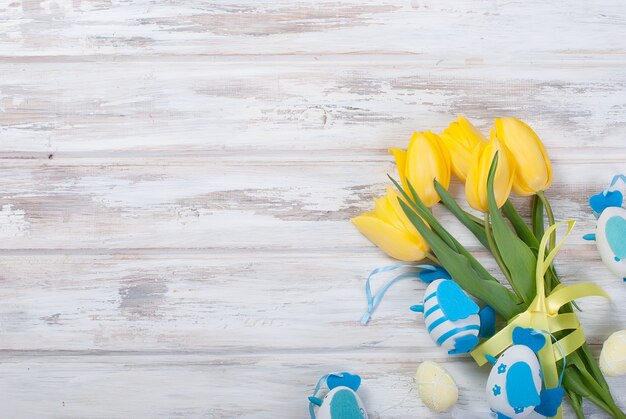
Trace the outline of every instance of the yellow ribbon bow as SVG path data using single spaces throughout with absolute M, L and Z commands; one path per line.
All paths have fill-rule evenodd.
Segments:
M 536 268 L 536 296 L 526 311 L 512 318 L 505 327 L 492 337 L 474 349 L 471 354 L 480 367 L 487 362 L 485 355 L 496 356 L 512 345 L 512 330 L 518 326 L 549 332 L 551 334 L 566 330 L 572 330 L 554 344 L 551 339 L 546 339 L 546 345 L 537 353 L 543 372 L 546 388 L 555 388 L 559 383 L 556 362 L 575 351 L 585 343 L 585 337 L 577 317 L 574 313 L 558 313 L 559 309 L 564 305 L 578 298 L 593 296 L 609 297 L 601 287 L 592 283 L 581 283 L 569 286 L 559 285 L 547 296 L 545 295 L 544 276 L 558 251 L 571 232 L 575 224 L 572 219 L 554 224 L 547 229 L 541 241 Z M 544 259 L 547 242 L 551 233 L 566 222 L 569 227 L 565 236 Z

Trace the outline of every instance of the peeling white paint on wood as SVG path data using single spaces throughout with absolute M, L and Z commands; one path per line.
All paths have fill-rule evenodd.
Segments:
M 512 114 L 529 122 L 542 137 L 554 162 L 554 185 L 548 192 L 558 217 L 578 219 L 577 229 L 556 261 L 566 283 L 595 280 L 615 297 L 613 306 L 594 298 L 581 301 L 581 320 L 594 354 L 612 331 L 625 328 L 626 310 L 619 302 L 625 286 L 603 266 L 594 245 L 581 239 L 596 224 L 585 199 L 604 187 L 613 174 L 626 171 L 626 52 L 623 41 L 626 6 L 618 0 L 593 2 L 411 1 L 239 1 L 235 2 L 20 0 L 0 3 L 0 355 L 0 412 L 2 417 L 124 417 L 306 418 L 306 399 L 321 374 L 345 368 L 364 375 L 364 402 L 373 418 L 438 417 L 420 403 L 411 380 L 419 361 L 442 361 L 460 386 L 460 406 L 486 412 L 481 390 L 487 376 L 466 357 L 450 358 L 432 344 L 420 320 L 406 309 L 422 296 L 423 284 L 407 281 L 392 289 L 367 329 L 357 323 L 364 308 L 363 281 L 371 269 L 391 262 L 353 229 L 348 219 L 371 207 L 373 197 L 385 191 L 387 174 L 396 171 L 386 148 L 405 146 L 413 130 L 442 130 L 457 113 L 467 114 L 486 132 L 493 117 Z M 460 226 L 450 223 L 453 232 L 497 275 L 495 263 Z M 610 379 L 614 394 L 624 407 L 625 379 Z M 454 222 L 445 210 L 435 209 L 446 223 Z M 461 197 L 463 188 L 453 183 L 452 192 Z M 591 406 L 590 417 L 605 417 Z
M 13 209 L 11 204 L 5 204 L 0 211 L 0 238 L 25 236 L 28 234 L 29 224 L 25 217 L 25 211 L 21 209 Z

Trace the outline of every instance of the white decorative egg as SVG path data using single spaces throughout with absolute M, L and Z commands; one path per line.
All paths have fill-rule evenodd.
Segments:
M 626 280 L 626 209 L 619 207 L 608 207 L 602 211 L 597 221 L 596 244 L 599 252 L 604 263 L 613 273 Z
M 323 402 L 317 413 L 317 419 L 345 419 L 343 418 L 368 419 L 363 403 L 355 391 L 350 388 L 341 386 L 333 389 L 328 392 L 323 399 Z
M 441 366 L 435 362 L 425 361 L 418 366 L 415 378 L 419 395 L 421 399 L 427 407 L 436 412 L 444 412 L 450 410 L 456 404 L 458 397 L 458 389 L 454 380 L 448 372 Z
M 534 406 L 526 407 L 514 408 L 514 401 L 508 399 L 513 396 L 514 392 L 529 391 L 539 395 L 542 389 L 541 370 L 536 354 L 528 346 L 520 345 L 514 345 L 502 353 L 493 367 L 488 377 L 486 391 L 488 402 L 493 411 L 498 412 L 511 418 L 522 418 L 534 411 Z M 517 377 L 529 377 L 528 382 L 522 383 L 517 383 Z M 524 387 L 529 385 L 532 387 L 527 389 Z
M 622 330 L 614 333 L 604 342 L 600 356 L 600 367 L 603 373 L 608 376 L 617 376 L 626 374 L 626 330 Z

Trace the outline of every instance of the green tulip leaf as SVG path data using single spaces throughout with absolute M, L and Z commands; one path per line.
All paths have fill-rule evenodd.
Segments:
M 493 234 L 493 238 L 499 254 L 510 275 L 508 278 L 511 282 L 511 286 L 527 305 L 535 298 L 536 293 L 535 274 L 537 258 L 530 248 L 517 235 L 506 223 L 496 203 L 494 188 L 494 182 L 498 159 L 498 154 L 496 153 L 489 172 L 487 185 L 488 191 L 488 200 L 489 216 L 491 220 Z
M 503 206 L 502 211 L 512 225 L 519 238 L 522 239 L 527 246 L 534 249 L 538 249 L 539 245 L 539 239 L 536 238 L 532 231 L 515 208 L 511 201 L 507 200 Z
M 514 295 L 510 291 L 495 280 L 493 281 L 484 280 L 479 273 L 475 270 L 467 257 L 450 248 L 443 239 L 430 229 L 418 214 L 404 200 L 398 200 L 408 218 L 422 236 L 428 243 L 432 250 L 443 266 L 454 279 L 464 290 L 492 307 L 498 314 L 507 319 L 522 312 L 524 308 L 516 302 Z
M 389 177 L 399 191 L 415 212 L 420 215 L 437 235 L 453 250 L 465 256 L 473 267 L 480 275 L 484 279 L 491 280 L 497 282 L 497 279 L 490 275 L 488 271 L 444 228 L 420 199 L 410 181 L 407 180 L 407 185 L 410 192 L 413 196 L 412 200 L 396 180 L 389 176 Z
M 535 195 L 533 197 L 531 211 L 532 226 L 533 232 L 537 240 L 541 240 L 544 234 L 545 229 L 544 226 L 544 211 L 543 202 Z
M 434 187 L 446 208 L 464 225 L 468 228 L 481 243 L 484 247 L 488 248 L 488 245 L 485 231 L 483 226 L 473 219 L 472 219 L 470 215 L 460 207 L 444 187 L 440 183 L 435 180 L 434 183 Z

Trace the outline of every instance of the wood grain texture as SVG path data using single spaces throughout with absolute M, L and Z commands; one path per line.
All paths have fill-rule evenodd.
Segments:
M 595 354 L 611 332 L 625 328 L 624 285 L 604 268 L 594 247 L 580 237 L 595 227 L 585 199 L 604 187 L 613 174 L 626 171 L 626 49 L 622 38 L 626 25 L 626 6 L 619 0 L 547 2 L 484 1 L 219 1 L 18 0 L 0 3 L 0 297 L 0 417 L 121 418 L 131 417 L 306 418 L 306 399 L 320 375 L 338 369 L 360 372 L 364 379 L 363 398 L 372 418 L 438 417 L 419 401 L 412 378 L 419 361 L 435 360 L 444 364 L 460 385 L 460 407 L 486 412 L 483 390 L 487 369 L 478 369 L 468 357 L 451 358 L 435 346 L 407 307 L 419 300 L 425 285 L 405 281 L 391 290 L 368 328 L 357 324 L 364 308 L 363 281 L 371 269 L 392 262 L 355 231 L 348 219 L 368 209 L 395 168 L 386 148 L 405 146 L 412 130 L 442 130 L 456 114 L 466 114 L 487 132 L 494 116 L 513 115 L 529 121 L 545 142 L 554 163 L 554 185 L 548 192 L 558 217 L 578 219 L 577 229 L 556 262 L 566 283 L 594 280 L 615 297 L 612 306 L 593 298 L 581 301 L 581 322 Z M 495 275 L 496 265 L 443 208 L 435 211 Z M 621 405 L 625 407 L 626 379 L 609 380 Z M 605 417 L 597 409 L 587 406 L 589 417 Z M 451 191 L 461 198 L 463 188 L 455 182 Z M 525 215 L 528 202 L 517 199 Z

